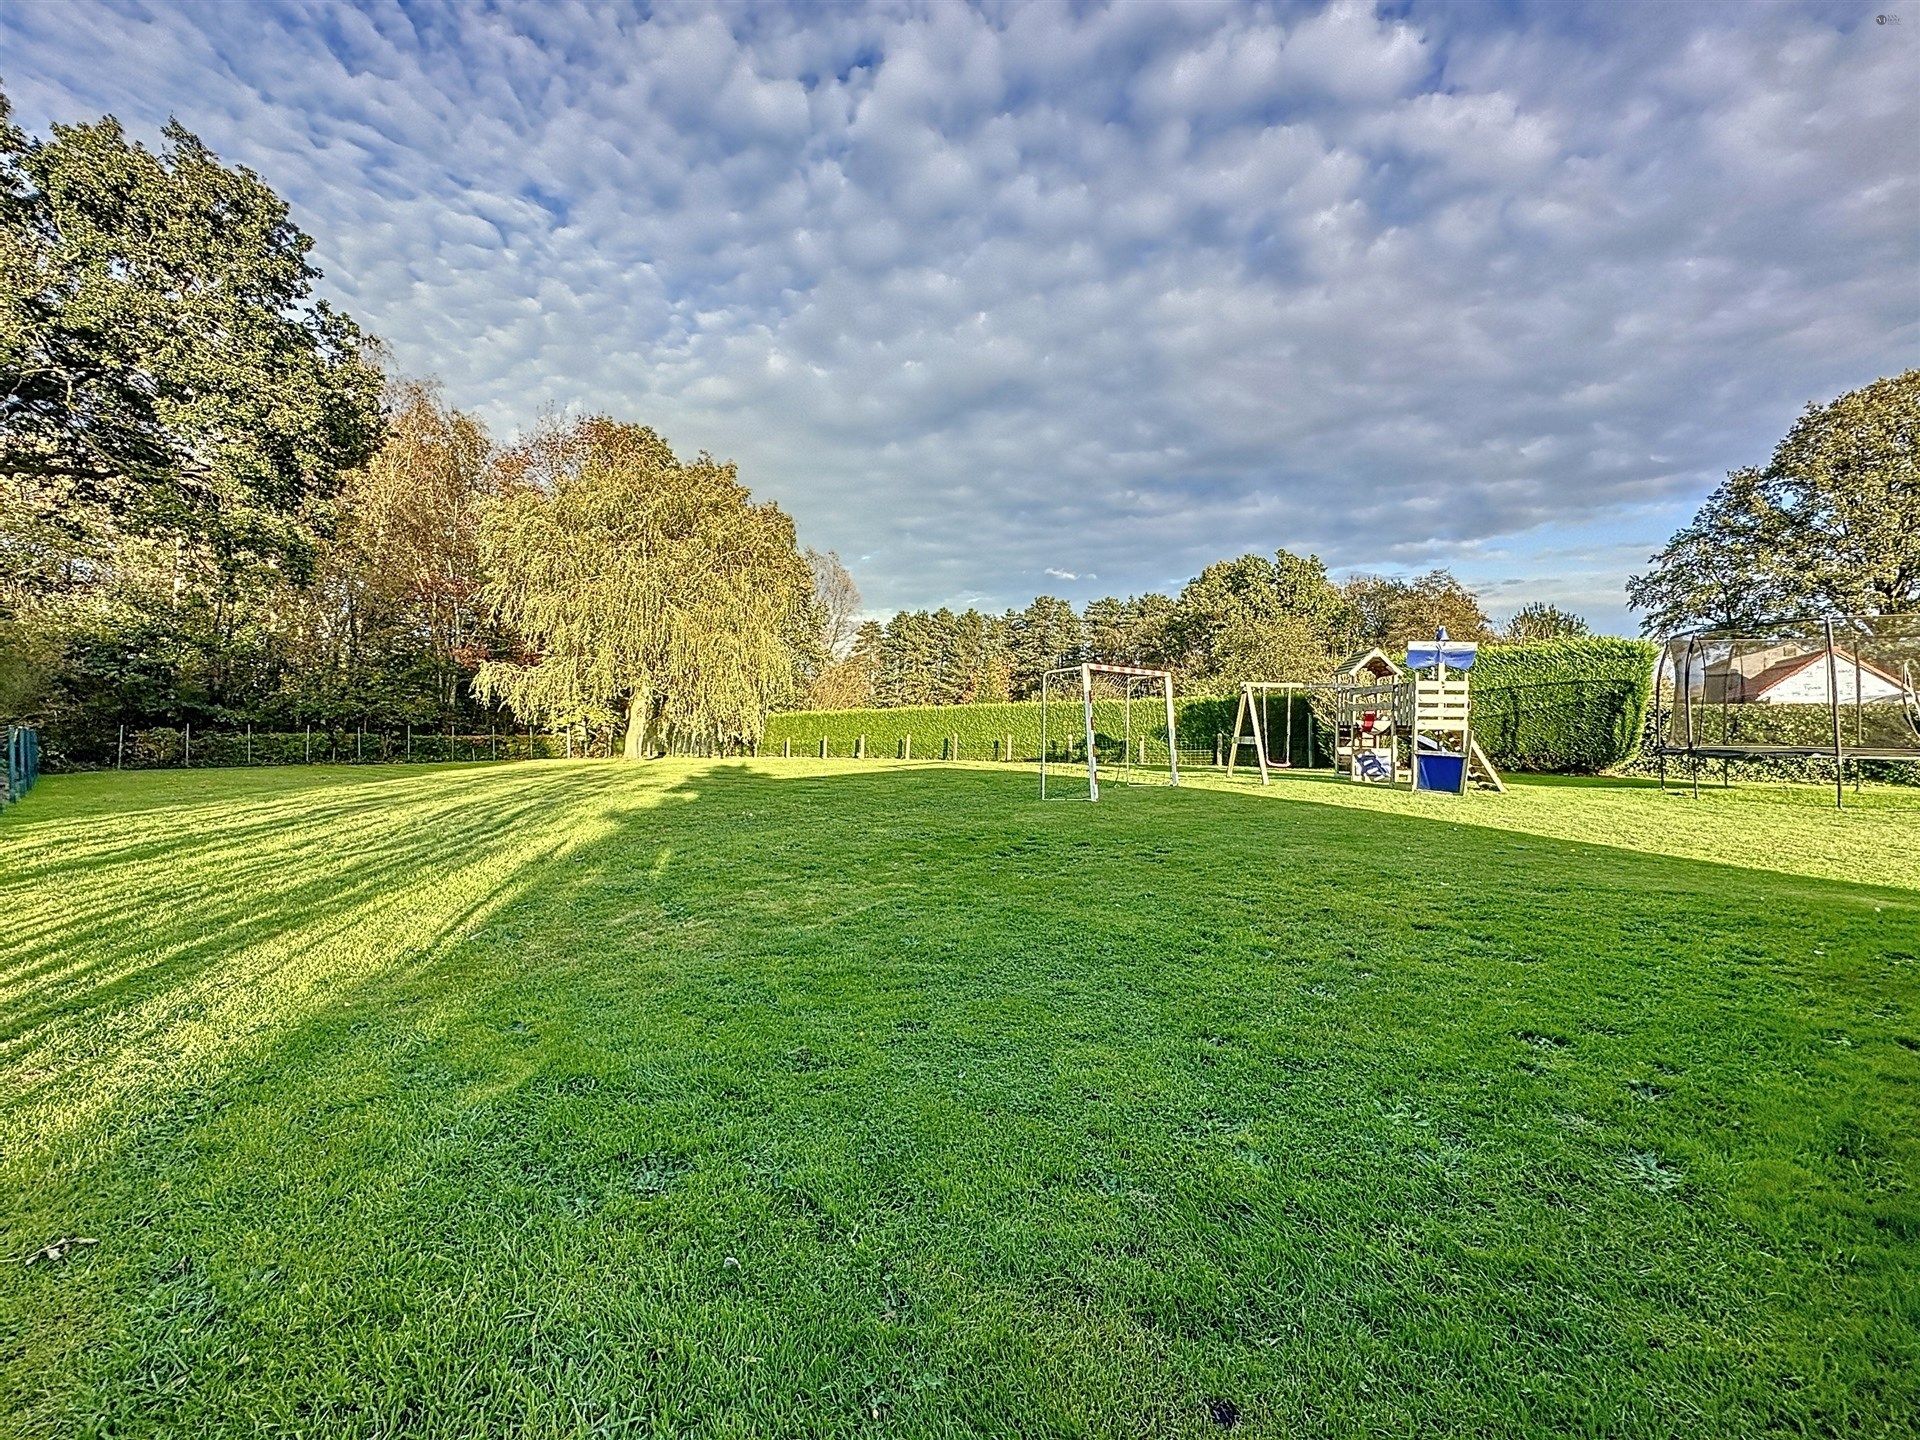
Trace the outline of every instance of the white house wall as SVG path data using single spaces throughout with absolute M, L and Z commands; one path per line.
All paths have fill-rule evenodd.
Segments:
M 1825 658 L 1821 657 L 1751 698 L 1751 703 L 1772 704 L 1829 704 L 1828 667 Z M 1834 670 L 1840 699 L 1844 704 L 1867 703 L 1898 698 L 1904 693 L 1899 685 L 1871 670 L 1863 670 L 1845 658 L 1836 656 Z

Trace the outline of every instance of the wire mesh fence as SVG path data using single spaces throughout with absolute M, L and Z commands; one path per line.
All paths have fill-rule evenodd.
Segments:
M 274 729 L 246 726 L 121 727 L 81 737 L 68 737 L 51 759 L 62 770 L 210 768 L 320 764 L 478 763 L 554 759 L 606 759 L 623 753 L 624 730 L 618 725 L 578 724 L 554 730 L 505 725 L 486 728 L 326 726 Z M 659 747 L 674 756 L 705 757 L 743 753 L 747 746 L 714 738 L 669 735 Z
M 175 727 L 124 728 L 60 756 L 62 769 L 138 769 L 205 768 L 315 764 L 472 763 L 496 761 L 601 756 L 618 751 L 607 735 L 578 727 L 569 731 L 553 732 L 517 728 L 469 729 L 306 727 L 296 730 L 271 730 L 242 727 L 203 728 L 187 725 Z
M 906 731 L 880 739 L 862 734 L 802 741 L 787 739 L 760 746 L 754 753 L 761 758 L 947 761 L 1036 764 L 1041 756 L 1039 743 L 1023 745 L 1014 734 L 984 740 L 955 734 L 927 736 Z M 1095 755 L 1102 766 L 1124 764 L 1130 755 L 1132 765 L 1167 769 L 1169 752 L 1163 738 L 1132 737 L 1130 751 L 1128 738 L 1095 732 Z M 1176 750 L 1180 767 L 1197 769 L 1221 766 L 1229 737 L 1223 731 L 1209 738 L 1206 747 L 1182 745 Z M 1047 740 L 1045 750 L 1048 764 L 1085 764 L 1085 737 L 1077 732 Z
M 21 799 L 38 779 L 40 766 L 39 733 L 33 726 L 4 726 L 5 752 L 4 774 L 0 774 L 0 807 Z

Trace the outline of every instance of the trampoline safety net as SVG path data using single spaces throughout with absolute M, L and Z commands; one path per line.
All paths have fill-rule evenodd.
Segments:
M 1920 615 L 1816 618 L 1773 625 L 1758 635 L 1707 629 L 1673 637 L 1665 646 L 1656 675 L 1658 745 L 1663 752 L 1718 758 L 1776 755 L 1840 754 L 1847 758 L 1920 758 Z

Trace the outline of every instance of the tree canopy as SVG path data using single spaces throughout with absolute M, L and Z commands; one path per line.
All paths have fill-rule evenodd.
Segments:
M 1492 625 L 1477 596 L 1446 569 L 1437 569 L 1411 579 L 1365 575 L 1350 580 L 1343 591 L 1352 610 L 1353 636 L 1359 646 L 1379 646 L 1389 650 L 1405 646 L 1410 641 L 1430 638 L 1443 626 L 1456 641 L 1486 641 L 1495 638 Z
M 1209 565 L 1181 590 L 1169 629 L 1173 642 L 1169 650 L 1191 686 L 1220 688 L 1251 678 L 1306 679 L 1324 673 L 1349 634 L 1348 607 L 1317 556 L 1301 557 L 1281 549 L 1272 559 L 1251 554 Z
M 81 728 L 110 719 L 222 720 L 314 683 L 294 634 L 304 594 L 327 549 L 342 477 L 374 455 L 382 435 L 382 378 L 370 344 L 353 322 L 314 297 L 311 241 L 292 224 L 286 204 L 254 173 L 225 165 L 185 129 L 169 124 L 157 151 L 132 141 L 112 117 L 28 137 L 0 93 L 0 668 L 8 671 L 12 713 L 57 713 Z
M 102 521 L 135 533 L 193 534 L 221 554 L 299 553 L 308 505 L 331 494 L 341 473 L 369 458 L 380 438 L 380 379 L 354 323 L 312 296 L 311 239 L 292 224 L 285 203 L 252 171 L 224 165 L 189 131 L 170 123 L 157 153 L 128 138 L 116 119 L 53 128 L 50 139 L 30 139 L 12 121 L 0 94 L 0 474 L 12 504 L 75 528 Z
M 482 663 L 476 678 L 480 694 L 504 701 L 525 719 L 552 723 L 625 714 L 625 752 L 630 758 L 659 752 L 670 733 L 716 741 L 757 738 L 767 709 L 786 698 L 794 682 L 792 642 L 812 620 L 812 573 L 798 549 L 792 521 L 773 504 L 753 504 L 734 467 L 704 454 L 684 463 L 653 429 L 595 417 L 539 435 L 509 458 L 509 490 L 488 512 L 480 530 L 487 596 L 500 620 L 521 640 L 522 653 Z
M 1531 602 L 1521 606 L 1509 620 L 1501 635 L 1502 640 L 1518 643 L 1577 638 L 1591 634 L 1591 627 L 1583 617 L 1549 602 Z
M 1645 613 L 1644 631 L 1660 634 L 1700 626 L 1755 628 L 1795 615 L 1896 613 L 1920 608 L 1920 368 L 1853 390 L 1828 403 L 1810 405 L 1776 448 L 1766 467 L 1733 470 L 1628 588 L 1630 604 Z

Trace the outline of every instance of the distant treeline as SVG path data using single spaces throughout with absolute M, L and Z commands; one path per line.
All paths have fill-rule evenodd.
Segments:
M 990 614 L 974 610 L 901 611 L 888 621 L 860 624 L 836 661 L 828 665 L 802 697 L 806 708 L 827 709 L 993 703 L 1034 697 L 1047 668 L 1084 659 L 1171 669 L 1183 693 L 1204 694 L 1233 689 L 1243 678 L 1305 679 L 1327 674 L 1339 657 L 1377 645 L 1391 648 L 1444 627 L 1458 640 L 1540 640 L 1586 634 L 1586 622 L 1551 605 L 1529 605 L 1497 632 L 1476 595 L 1444 569 L 1411 580 L 1364 575 L 1336 585 L 1319 559 L 1281 551 L 1271 558 L 1251 554 L 1212 564 L 1173 596 L 1158 593 L 1096 599 L 1079 611 L 1065 599 L 1041 595 L 1023 609 Z

